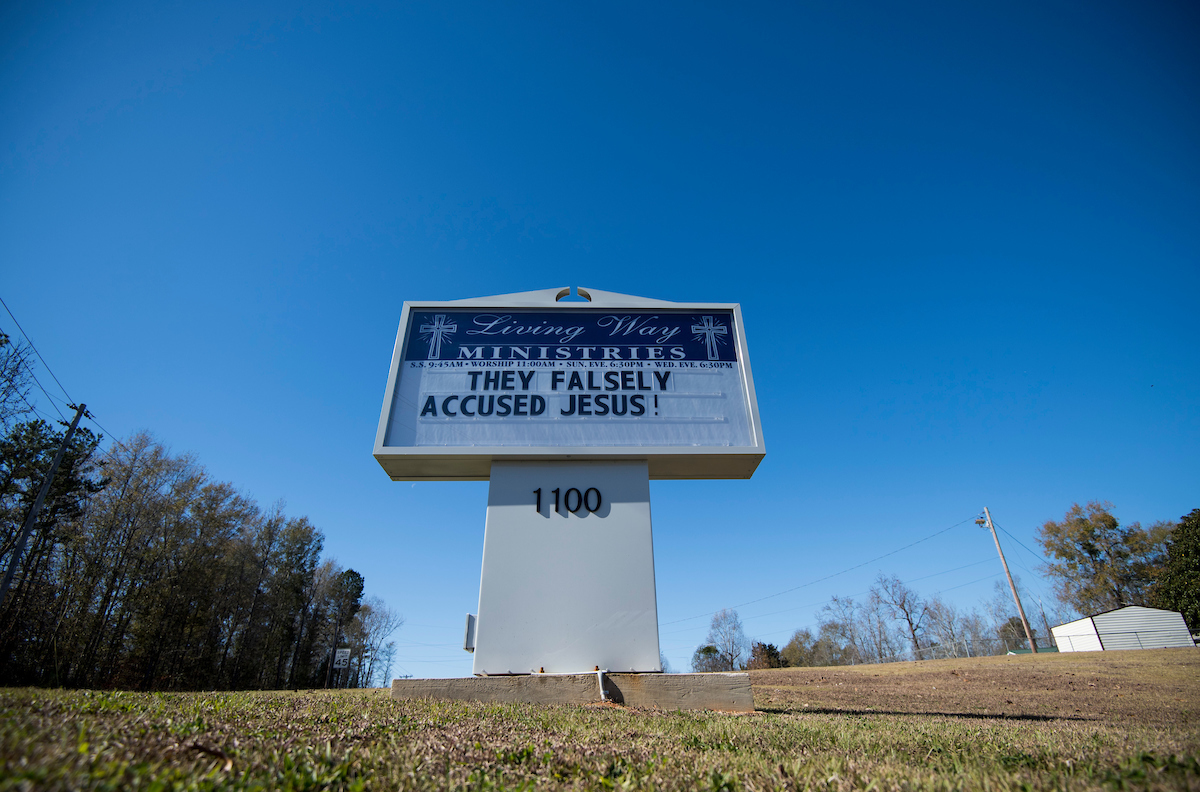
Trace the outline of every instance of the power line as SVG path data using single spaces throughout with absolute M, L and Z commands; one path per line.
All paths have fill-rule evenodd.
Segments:
M 59 386 L 67 397 L 68 401 L 74 402 L 61 383 L 55 375 L 44 358 L 38 350 L 29 335 L 24 331 L 19 322 L 15 317 L 5 302 L 0 297 L 0 303 L 5 309 L 8 314 L 12 319 L 30 346 Z
M 744 621 L 749 621 L 756 618 L 762 618 L 773 615 L 825 605 L 833 601 L 837 597 L 832 597 L 824 600 L 799 606 L 792 609 L 788 609 L 767 614 L 762 614 L 758 616 L 747 617 Z M 663 634 L 668 635 L 676 635 L 692 631 L 699 628 L 694 627 L 690 627 L 670 632 Z M 869 590 L 854 593 L 846 595 L 846 599 L 852 599 L 869 593 Z
M 39 389 L 47 398 L 52 406 L 58 414 L 61 420 L 65 422 L 66 420 L 65 416 L 57 406 L 56 401 L 61 401 L 52 396 L 45 388 L 37 377 L 31 366 L 25 365 L 24 368 L 25 372 L 29 374 Z M 31 411 L 40 415 L 48 420 L 53 421 L 53 419 L 43 415 L 35 409 L 34 405 L 27 399 L 25 393 L 18 388 L 14 387 L 13 391 L 17 394 L 29 409 Z M 24 364 L 24 360 L 19 361 Z
M 67 405 L 73 407 L 73 400 L 38 349 L 5 302 L 0 297 L 0 303 L 14 322 L 29 345 L 68 399 Z M 29 368 L 29 373 L 38 387 L 49 400 L 52 406 L 64 422 L 67 420 L 55 402 L 61 401 L 48 392 L 42 385 L 33 371 Z M 83 416 L 94 424 L 114 443 L 127 451 L 133 451 L 115 438 L 114 434 L 101 425 L 89 411 Z M 22 399 L 32 412 L 49 420 L 49 418 L 34 408 L 22 394 Z
M 907 583 L 912 583 L 950 573 L 971 567 L 990 562 L 990 559 L 983 559 L 983 560 L 946 570 L 944 570 L 908 580 Z M 796 607 L 768 613 L 755 615 L 746 617 L 744 621 L 792 612 L 808 607 L 812 607 L 812 605 L 803 605 Z M 870 592 L 868 591 L 850 595 L 850 597 L 859 596 Z M 818 605 L 824 604 L 832 600 L 825 600 L 825 601 L 813 604 Z
M 55 421 L 54 417 L 40 410 L 23 395 L 25 394 L 18 394 L 30 412 L 31 412 L 52 425 Z M 63 413 L 59 412 L 61 418 Z
M 130 448 L 116 439 L 114 435 L 110 432 L 102 425 L 89 413 L 87 416 L 101 431 L 111 441 L 128 452 L 132 453 L 133 449 Z
M 26 398 L 24 394 L 18 392 L 18 394 L 29 410 L 47 420 L 52 421 L 52 418 L 43 414 Z
M 947 591 L 951 591 L 993 578 L 998 577 L 1001 573 L 997 572 L 992 574 L 952 587 L 942 589 L 934 593 L 934 597 Z
M 984 563 L 988 563 L 992 560 L 990 558 L 986 558 L 979 561 L 957 567 L 949 570 L 945 570 L 941 572 L 932 573 L 921 577 L 911 579 L 907 581 L 909 583 L 916 582 L 941 575 L 979 565 Z
M 417 646 L 439 648 L 457 648 L 459 644 L 453 643 L 426 643 L 414 641 L 401 641 L 397 640 L 397 646 Z
M 31 376 L 38 387 L 48 399 L 51 405 L 59 415 L 64 422 L 67 420 L 57 405 L 54 398 L 49 393 L 42 385 L 33 372 L 29 370 Z
M 1015 536 L 1002 527 L 993 520 L 993 524 L 1002 531 L 1014 541 L 1032 555 L 1047 563 L 1051 562 L 1042 555 L 1032 550 L 1023 543 Z
M 831 598 L 824 600 L 778 611 L 746 617 L 743 621 L 748 622 L 754 620 L 796 611 L 827 604 L 833 601 Z M 914 578 L 906 582 L 912 583 L 991 562 L 986 558 L 976 562 Z M 977 583 L 997 576 L 999 572 L 984 577 L 934 592 L 933 596 Z M 675 635 L 689 632 L 696 628 L 687 628 L 679 630 L 663 633 L 665 635 Z M 848 599 L 868 594 L 869 590 L 846 595 Z M 769 633 L 774 635 L 779 633 Z
M 1044 619 L 1044 609 L 1042 605 L 1042 600 L 1046 593 L 1043 587 L 1044 580 L 1039 573 L 1031 570 L 1018 560 L 1018 565 L 1031 575 L 1032 581 L 1027 586 L 1027 590 L 1032 590 L 1039 598 L 1039 609 L 1043 611 Z M 993 520 L 993 525 L 1002 531 L 1028 553 L 1048 565 L 1052 563 L 1046 557 L 1028 547 L 1015 536 L 1002 527 Z
M 106 436 L 114 443 L 127 451 L 133 451 L 129 447 L 117 440 L 96 420 L 90 411 L 85 411 L 84 418 L 96 425 L 102 432 L 104 437 Z M 53 423 L 53 417 L 47 415 L 43 412 L 39 410 L 25 398 L 22 393 L 21 398 L 31 412 L 48 421 Z M 59 411 L 60 418 L 63 414 Z
M 731 606 L 733 608 L 738 608 L 784 595 L 833 578 L 891 556 L 936 537 L 974 519 L 971 517 L 902 547 L 845 569 L 831 574 L 779 592 Z M 716 611 L 663 623 L 662 627 L 713 615 Z
M 47 423 L 52 426 L 55 422 L 54 416 L 45 413 L 37 409 L 31 408 L 32 412 Z
M 1019 555 L 1014 554 L 1012 560 L 1012 564 L 1017 566 L 1031 575 L 1036 576 L 1036 573 L 1029 569 L 1023 562 L 1023 558 Z
M 45 395 L 51 406 L 58 414 L 61 421 L 66 422 L 67 420 L 65 416 L 59 408 L 56 402 L 61 401 L 48 392 L 42 384 L 31 367 L 26 366 L 25 370 L 33 380 L 39 390 Z M 31 411 L 37 412 L 25 396 L 25 394 L 17 390 L 18 394 Z M 52 417 L 46 419 L 53 421 Z
M 971 585 L 986 580 L 997 577 L 1002 573 L 997 572 L 992 574 L 961 584 L 934 592 L 932 596 L 936 596 L 943 593 Z M 764 634 L 760 637 L 769 638 L 791 632 L 795 632 L 795 628 L 788 628 L 786 629 L 772 632 Z M 815 606 L 832 602 L 832 598 L 821 603 L 814 603 Z M 869 592 L 859 592 L 861 593 L 849 595 L 850 598 L 864 594 Z

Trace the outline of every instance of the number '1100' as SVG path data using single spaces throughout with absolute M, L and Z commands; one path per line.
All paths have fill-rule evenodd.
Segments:
M 597 488 L 591 487 L 582 492 L 576 488 L 569 488 L 563 493 L 560 487 L 549 491 L 552 496 L 554 512 L 559 514 L 570 513 L 577 513 L 582 509 L 594 514 L 602 505 L 602 495 Z M 542 487 L 533 491 L 536 497 L 536 512 L 542 513 L 543 495 Z

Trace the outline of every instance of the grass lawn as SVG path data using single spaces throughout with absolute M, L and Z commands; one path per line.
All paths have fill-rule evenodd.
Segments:
M 0 789 L 710 789 L 715 790 L 1200 789 L 1200 649 L 1006 657 L 839 668 L 785 669 L 751 672 L 758 712 L 747 715 L 666 712 L 599 704 L 592 706 L 491 705 L 456 702 L 393 702 L 384 690 L 325 692 L 200 693 L 143 694 L 122 692 L 0 689 Z

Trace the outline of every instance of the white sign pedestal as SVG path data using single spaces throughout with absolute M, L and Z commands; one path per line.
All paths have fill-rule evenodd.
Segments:
M 585 673 L 597 668 L 617 672 L 660 672 L 660 663 L 647 462 L 494 462 L 491 469 L 473 668 L 475 675 L 547 673 L 554 674 Z

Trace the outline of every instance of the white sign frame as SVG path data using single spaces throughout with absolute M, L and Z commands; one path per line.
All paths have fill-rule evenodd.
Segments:
M 473 640 L 473 674 L 480 675 L 539 673 L 579 673 L 598 669 L 626 672 L 661 672 L 649 485 L 646 460 L 636 462 L 496 463 L 489 487 L 478 613 Z M 580 509 L 582 498 L 572 506 L 570 495 L 587 491 L 591 505 Z M 556 510 L 551 487 L 568 494 Z M 533 493 L 542 487 L 540 509 Z
M 393 481 L 472 481 L 489 480 L 492 462 L 537 461 L 648 461 L 650 479 L 750 479 L 766 452 L 739 303 L 683 303 L 651 299 L 579 287 L 576 292 L 590 302 L 559 302 L 570 293 L 569 287 L 453 301 L 404 302 L 374 446 L 374 456 Z M 410 313 L 438 308 L 560 311 L 566 312 L 597 308 L 666 310 L 701 312 L 706 310 L 731 312 L 733 319 L 733 337 L 750 428 L 751 444 L 746 446 L 550 446 L 544 447 L 482 446 L 387 446 L 387 431 L 396 400 L 395 395 L 407 347 Z

